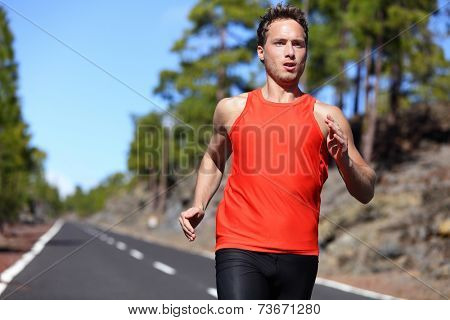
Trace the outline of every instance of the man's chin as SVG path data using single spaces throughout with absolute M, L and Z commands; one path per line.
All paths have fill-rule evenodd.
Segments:
M 271 75 L 272 78 L 275 82 L 285 84 L 298 84 L 299 80 L 301 75 L 297 74 L 298 73 L 293 73 L 285 71 L 280 71 L 282 72 L 276 72 Z
M 288 75 L 280 75 L 276 81 L 278 81 L 282 83 L 298 83 L 300 78 L 301 77 L 295 74 L 290 74 Z

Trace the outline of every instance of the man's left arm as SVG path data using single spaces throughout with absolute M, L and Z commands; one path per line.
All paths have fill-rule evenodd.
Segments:
M 349 123 L 342 112 L 338 107 L 332 107 L 325 118 L 325 122 L 329 128 L 329 132 L 327 138 L 327 147 L 330 154 L 336 161 L 339 171 L 346 185 L 347 189 L 352 196 L 364 204 L 370 202 L 374 195 L 376 176 L 375 172 L 366 162 L 362 157 L 355 146 L 352 132 Z

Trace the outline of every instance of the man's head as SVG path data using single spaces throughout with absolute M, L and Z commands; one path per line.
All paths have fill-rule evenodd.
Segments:
M 289 83 L 298 82 L 304 70 L 307 56 L 308 32 L 307 22 L 304 13 L 299 8 L 289 5 L 278 4 L 276 7 L 269 8 L 264 16 L 262 16 L 257 32 L 258 45 L 257 50 L 258 56 L 261 61 L 265 65 L 266 71 L 275 81 L 283 83 Z

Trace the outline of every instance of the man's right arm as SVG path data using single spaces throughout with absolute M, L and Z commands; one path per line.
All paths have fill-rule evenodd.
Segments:
M 228 132 L 226 127 L 227 119 L 229 115 L 226 108 L 228 103 L 230 103 L 231 98 L 226 98 L 219 101 L 215 109 L 213 120 L 213 131 L 212 136 L 206 151 L 203 157 L 198 172 L 192 208 L 182 212 L 179 220 L 185 234 L 188 239 L 195 240 L 195 228 L 201 221 L 204 215 L 206 209 L 210 201 L 219 187 L 225 168 L 226 163 L 232 151 L 231 144 L 228 137 Z
M 198 173 L 193 206 L 198 206 L 205 210 L 220 184 L 225 168 L 226 163 L 232 151 L 226 127 L 227 114 L 226 109 L 226 104 L 229 103 L 230 98 L 227 98 L 220 100 L 216 107 L 213 118 L 213 133 L 206 152 L 203 157 L 199 168 Z

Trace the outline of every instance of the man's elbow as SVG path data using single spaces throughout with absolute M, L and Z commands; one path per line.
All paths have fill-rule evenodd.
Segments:
M 369 186 L 365 188 L 364 189 L 364 190 L 359 189 L 359 190 L 355 192 L 351 195 L 363 204 L 367 204 L 373 199 L 375 192 L 376 173 L 373 170 L 371 176 L 370 174 L 370 179 Z
M 373 199 L 374 195 L 374 191 L 372 190 L 367 190 L 364 192 L 360 191 L 362 190 L 355 191 L 351 191 L 349 190 L 350 195 L 357 200 L 363 204 L 367 204 Z
M 370 179 L 370 186 L 358 199 L 361 203 L 366 204 L 367 204 L 373 199 L 375 192 L 376 174 L 373 170 Z
M 358 200 L 363 204 L 367 204 L 372 200 L 374 196 L 374 192 L 373 192 L 368 195 L 367 194 L 362 196 L 356 199 Z

